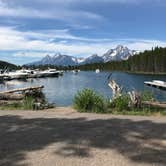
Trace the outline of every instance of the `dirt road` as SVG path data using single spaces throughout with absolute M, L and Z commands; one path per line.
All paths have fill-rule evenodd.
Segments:
M 93 114 L 77 113 L 70 108 L 58 108 L 58 109 L 46 111 L 0 111 L 0 165 L 13 166 L 24 166 L 28 165 L 37 166 L 111 166 L 142 166 L 146 165 L 153 166 L 166 165 L 166 117 L 152 117 L 130 116 L 123 116 L 105 115 Z

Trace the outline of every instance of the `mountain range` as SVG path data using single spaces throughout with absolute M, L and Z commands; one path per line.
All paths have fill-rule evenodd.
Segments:
M 36 65 L 34 66 L 43 65 L 47 65 L 64 66 L 71 66 L 87 64 L 103 62 L 104 63 L 112 61 L 117 61 L 126 60 L 130 57 L 136 54 L 137 52 L 138 51 L 128 49 L 128 48 L 121 45 L 118 45 L 115 49 L 111 49 L 106 52 L 106 53 L 101 56 L 99 56 L 96 54 L 91 55 L 90 57 L 84 58 L 79 58 L 72 56 L 67 55 L 63 55 L 59 53 L 54 55 L 54 56 L 47 55 L 42 59 L 39 61 L 28 64 L 26 65 Z

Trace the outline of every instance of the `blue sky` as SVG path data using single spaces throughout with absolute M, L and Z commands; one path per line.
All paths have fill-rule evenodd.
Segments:
M 165 33 L 166 27 L 166 0 L 0 0 L 0 59 L 3 60 L 18 64 L 23 64 L 38 60 L 47 54 L 53 55 L 58 52 L 79 57 L 86 57 L 96 53 L 100 56 L 109 49 L 115 47 L 120 44 L 127 46 L 128 48 L 142 51 L 157 46 L 166 47 L 166 37 Z

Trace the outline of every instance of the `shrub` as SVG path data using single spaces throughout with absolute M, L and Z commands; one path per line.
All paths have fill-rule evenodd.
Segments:
M 152 92 L 146 91 L 142 92 L 141 93 L 141 101 L 150 101 L 154 100 L 154 96 L 153 96 Z
M 128 109 L 129 107 L 129 102 L 130 100 L 128 95 L 124 94 L 116 98 L 112 101 L 111 106 L 113 107 L 118 111 L 123 111 Z
M 23 109 L 28 110 L 33 110 L 34 100 L 34 98 L 30 96 L 26 96 L 23 101 Z
M 74 106 L 78 111 L 83 112 L 91 112 L 102 113 L 106 112 L 106 102 L 104 98 L 100 95 L 94 92 L 93 90 L 89 89 L 85 89 L 81 91 L 80 91 L 75 95 L 74 100 Z

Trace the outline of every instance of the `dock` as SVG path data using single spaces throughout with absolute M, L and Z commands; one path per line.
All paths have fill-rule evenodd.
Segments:
M 157 80 L 152 80 L 154 81 L 146 81 L 143 83 L 149 86 L 154 87 L 159 89 L 166 90 L 166 82 Z

